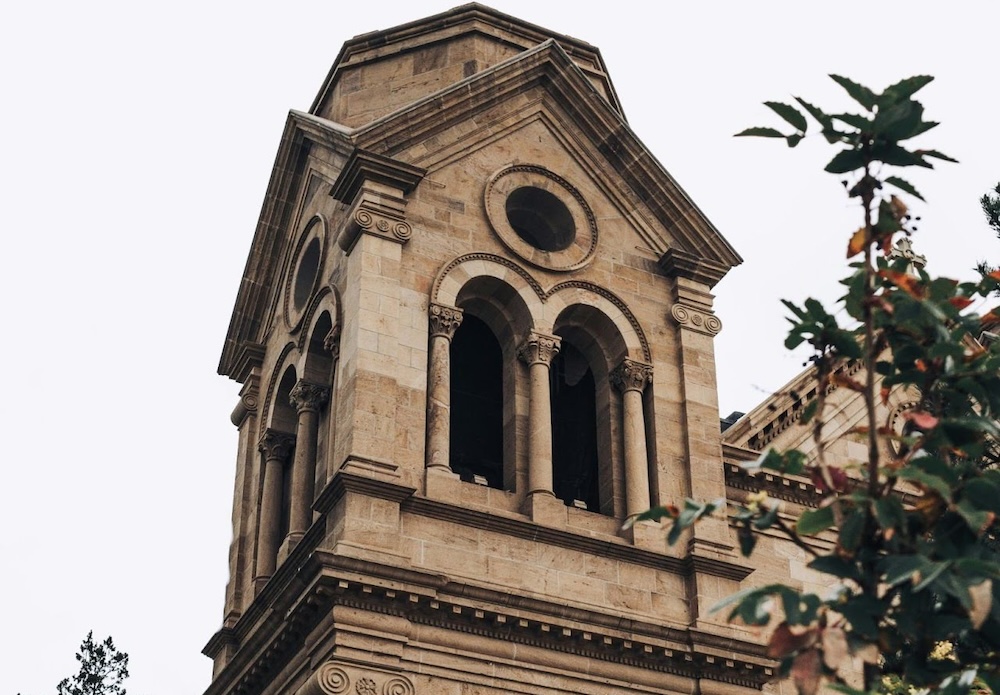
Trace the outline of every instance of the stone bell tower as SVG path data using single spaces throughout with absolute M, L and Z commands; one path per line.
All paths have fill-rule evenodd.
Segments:
M 208 694 L 439 695 L 521 693 L 735 693 L 760 689 L 770 667 L 754 640 L 704 610 L 752 575 L 736 554 L 726 521 L 707 521 L 678 547 L 666 549 L 659 526 L 644 524 L 622 531 L 627 515 L 688 496 L 710 500 L 726 495 L 712 341 L 722 326 L 712 311 L 712 287 L 741 259 L 629 128 L 598 49 L 473 3 L 429 18 L 351 39 L 345 44 L 309 112 L 289 113 L 218 369 L 244 386 L 231 420 L 240 430 L 228 585 L 222 627 L 204 648 L 216 665 Z

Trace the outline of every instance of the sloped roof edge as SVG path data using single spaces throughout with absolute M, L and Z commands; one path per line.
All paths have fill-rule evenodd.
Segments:
M 542 84 L 588 136 L 594 146 L 664 226 L 669 228 L 688 253 L 704 259 L 719 270 L 717 279 L 743 260 L 707 217 L 630 128 L 622 116 L 607 103 L 556 40 L 550 40 L 381 117 L 351 132 L 357 146 L 392 157 L 454 123 L 482 104 L 501 102 L 534 84 Z M 667 242 L 661 242 L 658 252 L 662 254 L 668 251 Z
M 577 55 L 595 63 L 599 68 L 592 72 L 605 83 L 613 107 L 625 119 L 624 113 L 599 48 L 585 41 L 553 31 L 504 13 L 485 5 L 474 2 L 455 7 L 444 12 L 385 29 L 364 33 L 351 38 L 343 44 L 310 108 L 310 113 L 317 113 L 339 78 L 341 68 L 350 61 L 353 56 L 377 48 L 384 52 L 387 48 L 425 35 L 431 43 L 429 35 L 444 29 L 470 25 L 469 31 L 474 31 L 473 24 L 478 21 L 493 26 L 507 34 L 509 42 L 525 50 L 548 40 L 556 40 L 569 55 Z

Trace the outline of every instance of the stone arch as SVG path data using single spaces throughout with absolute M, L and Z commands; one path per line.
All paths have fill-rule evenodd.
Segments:
M 431 292 L 431 302 L 448 306 L 458 306 L 459 295 L 464 292 L 467 296 L 471 293 L 467 288 L 475 278 L 474 287 L 486 281 L 482 278 L 492 278 L 497 288 L 509 288 L 506 300 L 517 302 L 518 312 L 523 306 L 524 314 L 515 317 L 522 323 L 527 323 L 526 330 L 536 324 L 543 314 L 543 303 L 545 294 L 540 284 L 525 270 L 508 259 L 489 253 L 474 253 L 460 256 L 444 266 L 434 281 Z
M 283 348 L 276 361 L 270 377 L 262 405 L 261 420 L 264 425 L 263 430 L 271 429 L 274 418 L 274 412 L 279 381 L 289 366 L 293 366 L 297 360 L 298 351 L 294 343 L 288 343 Z M 282 431 L 294 433 L 294 419 L 292 429 Z
M 545 321 L 554 327 L 559 319 L 570 306 L 591 307 L 597 311 L 588 314 L 595 322 L 593 334 L 600 335 L 605 333 L 598 324 L 614 328 L 613 333 L 618 336 L 625 351 L 619 358 L 630 357 L 647 363 L 651 362 L 651 355 L 648 341 L 637 319 L 628 308 L 625 302 L 611 292 L 599 286 L 583 281 L 568 281 L 557 284 L 546 293 Z M 614 350 L 619 350 L 621 346 L 616 346 Z
M 630 354 L 628 342 L 622 332 L 622 323 L 632 335 L 634 351 L 641 346 L 631 325 L 623 320 L 624 314 L 599 295 L 587 292 L 587 288 L 573 287 L 552 295 L 560 300 L 551 305 L 562 308 L 554 319 L 552 332 L 561 339 L 561 350 L 552 361 L 551 379 L 553 436 L 553 481 L 555 495 L 571 504 L 568 490 L 577 486 L 579 497 L 572 498 L 586 503 L 587 509 L 611 516 L 619 516 L 624 508 L 622 454 L 614 423 L 621 422 L 621 405 L 611 385 L 611 374 Z M 604 312 L 609 308 L 616 309 L 613 317 Z

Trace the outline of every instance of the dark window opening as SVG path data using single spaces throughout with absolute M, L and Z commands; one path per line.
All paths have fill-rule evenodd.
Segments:
M 464 481 L 475 482 L 499 489 L 504 488 L 503 461 L 503 358 L 499 343 L 489 327 L 481 319 L 466 313 L 451 342 L 450 361 L 451 394 L 450 437 L 450 466 Z
M 564 340 L 560 352 L 551 363 L 551 398 L 553 445 L 553 491 L 566 505 L 585 506 L 588 511 L 600 512 L 598 454 L 596 424 L 596 391 L 594 375 L 585 357 L 580 351 Z
M 509 194 L 505 204 L 506 215 L 511 226 L 520 238 L 540 250 L 551 252 L 564 250 L 571 245 L 575 237 L 575 225 L 572 215 L 567 207 L 557 196 L 546 190 L 530 186 L 524 186 L 516 189 Z

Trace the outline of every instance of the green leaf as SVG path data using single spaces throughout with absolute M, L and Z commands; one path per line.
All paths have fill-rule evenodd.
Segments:
M 992 512 L 979 510 L 970 500 L 963 500 L 956 505 L 955 509 L 964 520 L 971 530 L 977 535 L 983 532 L 996 516 Z
M 885 178 L 885 183 L 892 185 L 909 194 L 921 200 L 925 200 L 921 194 L 907 181 L 899 177 L 893 176 Z
M 916 150 L 915 153 L 922 156 L 938 159 L 954 163 L 958 163 L 958 160 L 935 150 Z
M 786 136 L 777 130 L 772 128 L 764 127 L 751 127 L 753 128 L 748 128 L 734 135 L 734 137 L 752 136 L 774 138 L 785 138 Z
M 887 106 L 899 101 L 910 97 L 930 82 L 934 80 L 934 76 L 922 75 L 918 75 L 901 80 L 885 89 L 878 99 L 878 106 Z
M 918 572 L 923 573 L 927 570 L 930 564 L 927 559 L 919 555 L 903 555 L 901 556 L 890 556 L 883 559 L 879 564 L 879 569 L 886 574 L 884 580 L 887 586 L 892 587 L 905 582 L 913 580 Z
M 877 97 L 872 90 L 849 79 L 832 73 L 830 77 L 848 92 L 853 99 L 870 111 L 873 109 L 877 102 Z
M 927 567 L 921 573 L 922 576 L 920 580 L 913 588 L 913 592 L 918 592 L 932 584 L 941 574 L 951 566 L 951 561 L 945 561 L 943 562 L 928 562 Z
M 845 549 L 852 552 L 858 548 L 865 525 L 867 515 L 860 509 L 857 508 L 847 513 L 841 526 L 839 535 L 840 545 Z
M 818 572 L 834 576 L 842 579 L 847 578 L 859 580 L 861 575 L 855 564 L 835 555 L 825 555 L 816 558 L 809 563 L 808 567 Z
M 842 114 L 834 114 L 832 117 L 858 129 L 863 132 L 870 132 L 873 126 L 873 122 L 871 120 L 860 115 L 844 113 Z
M 826 166 L 825 171 L 836 174 L 841 174 L 850 172 L 864 167 L 865 163 L 864 155 L 856 150 L 851 149 L 844 150 L 835 155 Z
M 797 532 L 802 535 L 814 535 L 834 525 L 834 518 L 832 506 L 828 506 L 817 509 L 807 509 L 801 514 L 796 526 Z
M 763 103 L 800 132 L 804 133 L 807 129 L 808 124 L 804 116 L 795 107 L 779 102 L 774 102 L 769 101 Z

